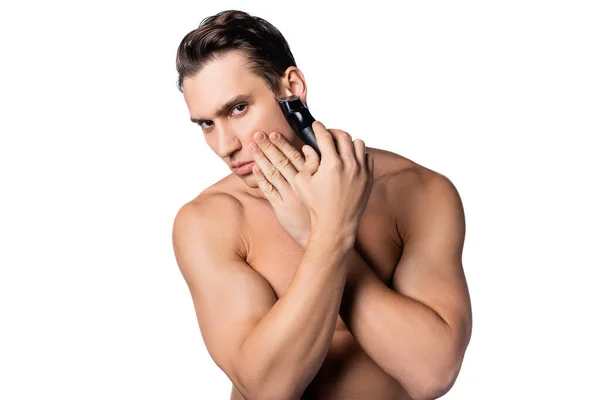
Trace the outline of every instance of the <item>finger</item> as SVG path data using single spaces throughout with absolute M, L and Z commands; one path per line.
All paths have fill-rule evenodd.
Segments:
M 368 172 L 366 185 L 365 192 L 366 193 L 365 200 L 366 201 L 365 205 L 367 204 L 371 194 L 374 183 L 374 158 L 372 153 L 366 153 L 365 155 L 366 163 L 368 166 Z
M 355 152 L 352 142 L 352 137 L 346 132 L 338 129 L 334 129 L 330 128 L 329 131 L 332 135 L 336 143 L 337 147 L 337 151 L 341 159 L 347 162 L 353 163 L 357 163 L 357 158 Z
M 305 156 L 306 160 L 301 171 L 301 172 L 309 175 L 313 175 L 318 170 L 320 163 L 320 159 L 318 154 L 312 147 L 308 145 L 303 145 L 302 150 Z
M 269 162 L 268 165 L 264 161 L 265 167 L 260 166 L 266 177 L 275 185 L 282 195 L 284 195 L 286 190 L 293 181 L 294 177 L 297 173 L 297 171 L 285 154 L 284 154 L 272 143 L 268 137 L 261 132 L 257 132 L 254 136 L 254 138 L 257 142 L 260 149 Z M 259 134 L 263 134 L 262 139 L 261 139 Z
M 260 171 L 267 180 L 276 188 L 280 195 L 284 195 L 286 191 L 290 189 L 290 185 L 284 176 L 271 162 L 263 152 L 261 148 L 252 142 L 249 146 L 250 150 L 256 164 L 260 167 Z M 256 146 L 253 150 L 252 143 Z
M 274 186 L 271 184 L 262 172 L 258 165 L 254 165 L 252 169 L 253 175 L 258 185 L 262 192 L 270 203 L 274 205 L 279 201 L 282 201 L 281 196 Z
M 284 136 L 277 132 L 272 132 L 269 136 L 269 138 L 274 145 L 284 154 L 298 172 L 302 167 L 305 161 L 304 155 L 299 151 L 290 143 L 286 139 Z
M 355 139 L 353 142 L 353 146 L 356 158 L 357 161 L 361 168 L 362 169 L 368 169 L 368 164 L 366 161 L 366 149 L 364 141 L 360 139 Z
M 325 161 L 329 162 L 329 160 L 333 161 L 340 158 L 336 149 L 334 140 L 331 134 L 320 121 L 313 121 L 312 128 L 314 133 L 317 141 L 317 145 L 321 153 L 321 161 Z

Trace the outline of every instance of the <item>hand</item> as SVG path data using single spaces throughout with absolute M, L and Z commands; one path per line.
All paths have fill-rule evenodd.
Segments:
M 273 207 L 278 221 L 285 231 L 302 247 L 306 248 L 310 232 L 311 223 L 308 210 L 296 193 L 294 186 L 295 177 L 305 164 L 304 156 L 295 148 L 280 134 L 274 132 L 269 136 L 264 135 L 264 140 L 258 140 L 258 133 L 264 133 L 258 131 L 254 138 L 258 145 L 257 150 L 251 153 L 257 165 L 253 167 L 253 173 L 260 189 Z
M 365 152 L 365 146 L 364 141 L 357 139 L 353 141 L 351 136 L 346 132 L 335 129 L 327 130 L 321 122 L 315 121 L 312 126 L 322 158 L 321 160 L 313 147 L 305 145 L 302 149 L 306 157 L 304 166 L 295 177 L 295 187 L 296 191 L 306 205 L 311 219 L 311 231 L 320 226 L 326 229 L 334 229 L 342 235 L 346 235 L 354 242 L 359 222 L 367 204 L 373 184 L 373 178 L 374 160 L 372 155 Z

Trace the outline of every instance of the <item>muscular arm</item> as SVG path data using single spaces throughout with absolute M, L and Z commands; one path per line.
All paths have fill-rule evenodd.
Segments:
M 401 259 L 396 268 L 391 287 L 386 286 L 355 250 L 351 252 L 348 281 L 340 309 L 340 315 L 357 341 L 369 356 L 387 372 L 402 384 L 415 399 L 427 399 L 436 398 L 448 391 L 456 378 L 471 334 L 471 312 L 469 295 L 462 267 L 461 257 L 465 231 L 464 214 L 459 196 L 451 182 L 441 175 L 434 176 L 424 186 L 416 188 L 408 233 Z
M 316 232 L 310 238 L 306 250 L 295 275 L 286 292 L 245 338 L 240 348 L 240 355 L 244 366 L 252 365 L 259 383 L 275 388 L 274 393 L 284 393 L 273 397 L 258 396 L 257 398 L 298 398 L 303 392 L 319 370 L 329 348 L 335 327 L 347 271 L 343 265 L 349 246 L 345 248 L 334 238 L 324 233 Z
M 238 222 L 243 216 L 240 206 L 235 199 L 224 194 L 204 199 L 198 204 L 186 204 L 176 216 L 173 231 L 173 244 L 178 264 L 191 292 L 201 332 L 210 355 L 243 395 L 248 399 L 298 399 L 318 371 L 327 353 L 334 331 L 347 272 L 347 258 L 353 242 L 346 236 L 332 230 L 315 229 L 311 234 L 305 253 L 285 294 L 278 301 L 266 280 L 246 263 L 236 245 L 239 241 L 237 232 Z

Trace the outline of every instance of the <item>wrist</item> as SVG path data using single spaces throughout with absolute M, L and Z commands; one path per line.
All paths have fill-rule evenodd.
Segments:
M 344 229 L 337 229 L 331 225 L 326 226 L 315 226 L 311 231 L 307 243 L 311 241 L 316 241 L 323 245 L 328 246 L 332 248 L 341 250 L 348 257 L 354 246 L 356 235 L 352 230 Z

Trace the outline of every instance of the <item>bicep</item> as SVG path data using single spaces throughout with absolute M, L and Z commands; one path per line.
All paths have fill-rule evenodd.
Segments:
M 393 276 L 392 287 L 395 291 L 420 302 L 435 311 L 452 328 L 458 342 L 465 346 L 469 339 L 471 327 L 471 308 L 468 290 L 462 264 L 462 253 L 465 235 L 465 220 L 463 207 L 459 194 L 450 180 L 442 175 L 435 174 L 424 186 L 418 189 L 413 206 L 402 255 Z
M 236 355 L 241 343 L 254 327 L 276 302 L 276 298 L 268 282 L 241 258 L 235 248 L 237 242 L 234 215 L 215 218 L 214 213 L 209 219 L 204 212 L 201 216 L 196 208 L 187 210 L 181 209 L 176 218 L 173 231 L 173 244 L 179 268 L 190 290 L 200 331 L 208 351 L 213 360 L 228 376 L 235 384 Z

